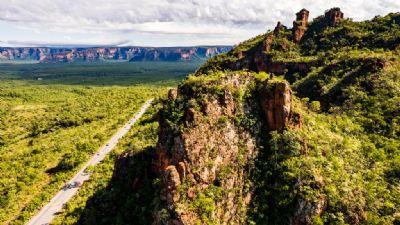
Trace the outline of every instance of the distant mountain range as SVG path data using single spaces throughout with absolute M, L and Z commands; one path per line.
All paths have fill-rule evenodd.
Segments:
M 203 60 L 228 51 L 233 48 L 230 46 L 199 46 L 195 47 L 101 47 L 79 48 L 63 48 L 41 47 L 0 47 L 0 61 L 8 60 L 12 61 L 19 60 L 31 60 L 50 63 L 75 62 L 90 62 L 115 60 L 126 61 L 188 61 Z

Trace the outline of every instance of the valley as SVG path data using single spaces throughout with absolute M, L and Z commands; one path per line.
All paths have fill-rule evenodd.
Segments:
M 0 64 L 0 106 L 0 124 L 1 128 L 0 139 L 0 194 L 0 223 L 22 224 L 30 219 L 64 184 L 115 131 L 126 122 L 133 113 L 138 110 L 145 101 L 151 98 L 156 98 L 166 92 L 168 87 L 175 85 L 188 73 L 193 72 L 197 67 L 198 63 L 166 63 L 160 62 L 144 63 L 124 63 L 101 65 L 78 64 L 74 65 L 24 64 Z

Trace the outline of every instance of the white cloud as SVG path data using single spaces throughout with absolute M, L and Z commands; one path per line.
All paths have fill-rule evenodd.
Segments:
M 170 45 L 169 41 L 175 42 L 180 38 L 189 44 L 204 40 L 204 44 L 224 43 L 231 44 L 272 28 L 278 20 L 289 26 L 294 18 L 294 13 L 303 8 L 309 9 L 312 17 L 322 14 L 324 10 L 336 6 L 341 7 L 346 16 L 359 20 L 370 19 L 376 15 L 399 11 L 400 7 L 400 0 L 335 0 L 331 1 L 319 0 L 232 0 L 128 0 L 0 0 L 0 21 L 27 29 L 60 33 L 61 37 L 68 36 L 73 40 L 80 41 L 89 35 L 101 35 L 105 38 L 110 37 L 122 40 L 131 39 L 137 43 L 150 44 L 149 40 L 142 40 L 146 34 L 157 34 L 161 39 L 154 38 L 153 45 Z

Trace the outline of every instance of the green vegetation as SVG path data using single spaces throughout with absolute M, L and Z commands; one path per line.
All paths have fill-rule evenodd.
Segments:
M 127 63 L 121 62 L 119 63 L 94 63 L 86 64 L 82 63 L 64 64 L 23 64 L 19 63 L 13 64 L 0 64 L 1 75 L 2 83 L 9 80 L 18 81 L 22 84 L 30 84 L 53 85 L 57 84 L 66 85 L 110 86 L 115 85 L 122 86 L 141 85 L 163 86 L 174 85 L 181 79 L 201 65 L 201 62 L 135 62 Z
M 302 128 L 288 128 L 282 132 L 273 131 L 269 132 L 265 128 L 252 131 L 260 140 L 259 146 L 261 150 L 256 160 L 255 168 L 249 182 L 256 189 L 248 214 L 247 223 L 252 224 L 291 224 L 294 219 L 300 221 L 308 216 L 312 218 L 312 224 L 399 224 L 400 193 L 399 166 L 400 145 L 399 118 L 400 57 L 397 51 L 352 50 L 346 54 L 342 52 L 333 53 L 325 63 L 319 67 L 315 67 L 304 77 L 291 84 L 294 91 L 292 110 L 302 116 Z M 186 106 L 196 99 L 201 101 L 204 95 L 212 95 L 218 99 L 223 97 L 223 90 L 229 90 L 245 102 L 257 99 L 257 86 L 250 85 L 245 94 L 239 89 L 230 89 L 229 85 L 220 86 L 221 81 L 226 79 L 227 74 L 238 74 L 244 77 L 249 74 L 261 83 L 269 83 L 282 82 L 287 75 L 271 77 L 267 74 L 242 71 L 234 72 L 216 72 L 205 75 L 190 76 L 179 86 L 194 99 L 178 100 L 180 107 L 170 106 L 165 109 L 180 109 L 179 112 L 184 112 Z M 194 210 L 205 224 L 215 223 L 212 213 L 217 206 L 219 195 L 207 190 L 196 193 L 196 198 L 189 202 L 190 210 Z M 257 106 L 245 115 L 239 114 L 234 118 L 235 124 L 244 129 L 251 130 L 256 124 L 263 123 L 263 114 Z M 182 123 L 183 113 L 169 114 L 165 111 L 164 118 L 171 118 L 170 127 Z M 227 117 L 222 117 L 217 120 L 218 124 L 226 122 Z M 184 195 L 190 185 L 182 186 Z M 222 171 L 217 179 L 223 180 Z M 234 166 L 241 165 L 239 160 Z M 214 190 L 211 184 L 209 190 Z M 252 96 L 247 95 L 256 91 Z
M 337 54 L 346 55 L 349 51 L 354 55 L 365 54 L 360 52 L 373 52 L 373 55 L 385 52 L 396 51 L 400 43 L 400 13 L 392 13 L 382 17 L 377 17 L 369 21 L 357 22 L 347 19 L 341 22 L 339 26 L 334 27 L 328 26 L 323 16 L 318 17 L 311 22 L 299 45 L 292 43 L 292 33 L 290 29 L 282 28 L 279 32 L 275 34 L 271 31 L 241 43 L 229 52 L 224 54 L 219 55 L 209 60 L 197 71 L 196 75 L 209 74 L 217 71 L 232 70 L 241 70 L 245 69 L 254 70 L 258 70 L 254 64 L 255 58 L 262 56 L 265 63 L 304 63 L 313 66 L 322 64 L 331 59 Z M 292 81 L 293 73 L 298 71 L 289 71 L 289 75 L 288 80 Z M 264 46 L 268 46 L 269 50 L 265 51 Z M 240 52 L 243 58 L 237 58 Z M 274 37 L 268 40 L 270 36 Z
M 215 57 L 198 70 L 196 75 L 200 78 L 208 74 L 212 80 L 219 71 L 238 70 L 248 70 L 259 71 L 255 62 L 261 57 L 266 66 L 282 68 L 278 70 L 271 70 L 271 76 L 281 75 L 290 82 L 294 93 L 293 111 L 302 115 L 302 128 L 289 128 L 282 132 L 266 132 L 258 135 L 262 137 L 261 150 L 256 163 L 256 169 L 252 178 L 255 188 L 255 194 L 249 214 L 248 223 L 253 224 L 292 224 L 294 220 L 302 224 L 307 216 L 312 217 L 312 224 L 400 224 L 400 182 L 399 178 L 400 132 L 400 13 L 393 13 L 383 17 L 377 17 L 370 21 L 358 22 L 343 20 L 338 26 L 332 27 L 325 22 L 323 17 L 319 17 L 312 22 L 299 45 L 293 45 L 291 33 L 284 29 L 273 37 L 268 51 L 263 51 L 262 45 L 272 32 L 243 43 L 225 55 Z M 238 59 L 237 54 L 242 51 L 243 59 Z
M 26 221 L 61 188 L 65 181 L 69 179 L 99 146 L 113 134 L 122 124 L 126 122 L 147 99 L 165 94 L 168 87 L 175 85 L 186 73 L 194 71 L 198 64 L 194 63 L 142 63 L 92 64 L 0 64 L 0 190 L 0 223 L 21 224 Z
M 318 17 L 311 23 L 308 31 L 307 31 L 301 44 L 302 52 L 307 55 L 313 55 L 319 53 L 319 52 L 324 53 L 331 51 L 336 51 L 342 48 L 361 49 L 365 48 L 377 50 L 378 49 L 385 49 L 392 50 L 400 43 L 400 13 L 392 13 L 383 17 L 377 17 L 369 21 L 358 22 L 354 22 L 348 19 L 341 22 L 340 26 L 334 27 L 330 27 L 324 24 L 323 17 Z
M 312 21 L 300 44 L 294 44 L 291 30 L 284 28 L 274 33 L 269 32 L 242 43 L 229 52 L 213 58 L 180 84 L 178 98 L 174 99 L 157 102 L 120 144 L 98 167 L 92 169 L 93 177 L 64 209 L 54 224 L 150 224 L 155 215 L 162 222 L 169 221 L 175 213 L 186 212 L 193 213 L 200 224 L 218 224 L 217 212 L 226 206 L 218 204 L 228 199 L 237 209 L 238 220 L 254 224 L 400 224 L 400 15 L 396 13 L 362 22 L 344 20 L 332 27 L 323 16 Z M 162 63 L 155 67 L 140 63 L 113 65 L 82 66 L 78 64 L 60 68 L 54 65 L 4 65 L 0 93 L 1 138 L 0 143 L 0 171 L 2 175 L 0 185 L 0 221 L 21 223 L 46 201 L 96 148 L 148 98 L 166 93 L 164 87 L 175 84 L 178 77 L 191 68 L 189 64 L 178 70 L 175 65 Z M 194 179 L 183 178 L 178 189 L 180 197 L 174 208 L 164 208 L 159 191 L 163 183 L 152 169 L 158 130 L 156 115 L 161 117 L 168 132 L 165 143 L 169 155 L 176 136 L 206 125 L 200 135 L 210 138 L 224 138 L 227 124 L 233 125 L 230 131 L 238 133 L 237 153 L 223 167 L 215 169 L 215 181 L 204 183 L 194 176 L 198 170 L 215 168 L 218 149 L 197 141 L 204 152 L 198 158 L 204 168 L 189 166 Z M 283 106 L 275 101 L 260 104 L 260 98 L 279 100 L 282 89 L 263 95 L 262 89 L 283 82 L 290 83 L 292 93 L 285 91 L 285 97 L 291 96 L 289 122 L 283 131 L 272 131 L 262 107 Z M 213 117 L 212 109 L 203 110 L 212 101 L 222 112 L 228 105 L 234 107 L 229 113 Z M 243 186 L 224 190 L 224 182 L 239 177 Z M 248 139 L 254 140 L 254 154 L 248 156 Z M 246 201 L 239 191 L 252 194 Z M 181 149 L 176 154 L 188 153 L 193 149 Z M 84 71 L 85 76 L 78 75 Z
M 257 162 L 257 170 L 254 179 L 257 194 L 253 204 L 253 210 L 250 217 L 255 224 L 288 224 L 293 217 L 313 212 L 299 209 L 299 205 L 317 206 L 324 210 L 315 219 L 324 224 L 395 224 L 399 219 L 397 215 L 400 204 L 399 197 L 399 180 L 393 176 L 398 173 L 398 158 L 400 146 L 400 141 L 398 137 L 392 138 L 372 132 L 366 132 L 365 128 L 358 122 L 360 118 L 340 113 L 314 113 L 312 102 L 309 110 L 300 101 L 296 101 L 296 109 L 303 116 L 303 125 L 301 129 L 286 130 L 282 133 L 274 132 L 268 134 L 265 145 L 266 151 L 261 154 Z
M 154 202 L 158 193 L 158 181 L 151 179 L 153 177 L 147 169 L 150 162 L 145 160 L 145 155 L 152 154 L 157 140 L 157 132 L 158 124 L 155 120 L 155 115 L 160 106 L 157 102 L 151 107 L 125 137 L 120 141 L 116 149 L 110 154 L 97 166 L 92 171 L 91 179 L 83 184 L 82 188 L 72 200 L 66 204 L 62 213 L 53 222 L 53 224 L 124 224 L 130 224 L 134 221 L 139 224 L 151 224 L 152 211 L 156 202 Z M 141 185 L 138 192 L 133 195 L 132 191 L 134 180 L 129 178 L 148 173 L 148 177 Z M 120 154 L 125 152 L 124 156 L 129 160 L 134 160 L 115 169 L 114 165 Z M 120 174 L 112 178 L 113 173 L 117 172 Z

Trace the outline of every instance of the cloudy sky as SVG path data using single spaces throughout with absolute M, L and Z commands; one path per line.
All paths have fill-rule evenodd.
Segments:
M 303 8 L 310 10 L 311 18 L 322 14 L 326 9 L 336 6 L 340 7 L 346 16 L 358 20 L 370 19 L 376 15 L 384 15 L 390 12 L 400 12 L 400 0 L 261 0 L 117 0 L 0 0 L 0 46 L 59 46 L 63 45 L 80 46 L 86 45 L 97 46 L 104 45 L 127 46 L 177 46 L 200 45 L 232 45 L 273 28 L 278 20 L 290 26 L 296 12 Z

